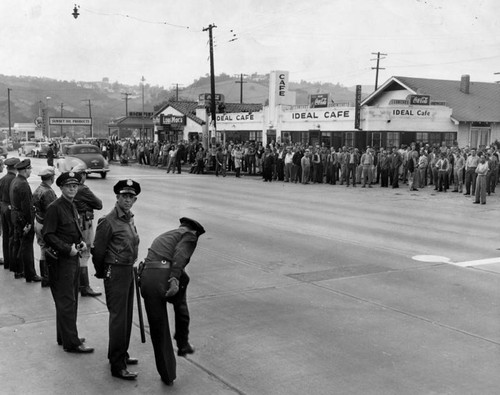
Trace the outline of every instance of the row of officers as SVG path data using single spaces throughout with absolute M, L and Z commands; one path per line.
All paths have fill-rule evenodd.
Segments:
M 86 173 L 84 167 L 77 167 L 56 177 L 54 167 L 46 167 L 40 173 L 41 185 L 32 193 L 27 180 L 31 174 L 31 163 L 29 159 L 8 158 L 0 167 L 7 166 L 7 174 L 0 179 L 1 213 L 4 261 L 4 268 L 14 272 L 14 278 L 25 278 L 27 282 L 41 282 L 43 287 L 50 287 L 56 310 L 56 341 L 66 352 L 82 354 L 92 353 L 94 349 L 86 345 L 86 339 L 79 336 L 77 326 L 78 297 L 80 293 L 85 296 L 101 296 L 89 286 L 87 262 L 92 259 L 96 277 L 103 280 L 107 307 L 109 312 L 109 331 L 108 358 L 112 376 L 126 380 L 135 380 L 138 374 L 128 370 L 128 366 L 138 364 L 139 360 L 128 355 L 131 334 L 135 288 L 139 290 L 144 300 L 158 373 L 165 384 L 172 385 L 176 377 L 176 360 L 167 316 L 167 301 L 173 305 L 175 317 L 175 337 L 178 357 L 195 352 L 189 341 L 189 329 L 190 317 L 187 302 L 187 287 L 189 280 L 185 268 L 196 248 L 199 236 L 206 232 L 199 222 L 185 217 L 181 218 L 179 227 L 161 234 L 153 241 L 144 260 L 137 269 L 139 238 L 131 210 L 141 191 L 139 183 L 130 179 L 118 181 L 113 187 L 116 203 L 110 212 L 99 219 L 94 231 L 94 210 L 102 209 L 102 201 L 85 185 Z M 35 234 L 40 248 L 40 276 L 34 270 L 34 245 Z M 60 189 L 62 195 L 58 198 L 52 187 L 54 182 Z

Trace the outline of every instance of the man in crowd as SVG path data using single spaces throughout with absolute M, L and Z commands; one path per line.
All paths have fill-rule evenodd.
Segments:
M 83 240 L 76 208 L 73 203 L 82 177 L 77 173 L 71 172 L 64 172 L 57 178 L 56 184 L 61 190 L 62 195 L 48 206 L 42 230 L 43 237 L 46 244 L 46 260 L 49 270 L 50 285 L 56 309 L 57 342 L 66 352 L 75 353 L 92 353 L 95 349 L 84 346 L 85 339 L 78 336 L 77 323 L 79 268 L 79 254 L 87 248 Z
M 7 174 L 0 179 L 1 218 L 2 232 L 2 243 L 4 259 L 4 269 L 10 269 L 10 271 L 14 271 L 14 265 L 11 258 L 11 246 L 13 245 L 14 231 L 11 214 L 10 195 L 10 185 L 17 173 L 15 166 L 21 161 L 17 158 L 12 157 L 5 160 L 4 163 L 7 168 Z
M 54 168 L 49 166 L 41 170 L 38 175 L 41 177 L 41 183 L 33 193 L 33 202 L 35 210 L 35 218 L 34 225 L 37 242 L 40 248 L 40 258 L 39 262 L 40 274 L 42 278 L 41 285 L 43 287 L 49 287 L 49 275 L 46 263 L 45 253 L 46 247 L 43 239 L 42 230 L 48 206 L 58 198 L 52 188 L 55 177 L 55 172 Z
M 134 280 L 133 267 L 138 255 L 139 238 L 134 222 L 134 216 L 131 210 L 141 190 L 139 183 L 130 179 L 117 182 L 113 189 L 117 200 L 115 206 L 109 214 L 99 220 L 93 250 L 92 248 L 93 262 L 96 272 L 96 277 L 104 279 L 106 302 L 109 313 L 109 336 L 108 355 L 112 376 L 126 380 L 136 380 L 137 373 L 127 371 L 127 365 L 137 365 L 138 360 L 129 356 L 128 351 L 131 333 L 133 313 L 134 289 Z
M 148 250 L 148 254 L 141 269 L 141 293 L 144 298 L 146 311 L 150 327 L 150 333 L 154 349 L 157 370 L 165 384 L 172 385 L 176 377 L 176 364 L 169 326 L 166 301 L 173 304 L 175 315 L 175 333 L 174 337 L 177 343 L 178 356 L 184 356 L 195 352 L 189 341 L 189 326 L 190 318 L 187 303 L 186 294 L 189 277 L 184 270 L 196 248 L 199 236 L 205 233 L 203 226 L 193 219 L 182 217 L 179 228 L 163 233 L 155 239 Z
M 25 277 L 27 282 L 39 282 L 43 279 L 36 274 L 34 266 L 34 254 L 33 245 L 35 233 L 34 228 L 34 221 L 33 198 L 30 186 L 27 180 L 30 176 L 32 167 L 30 159 L 25 159 L 16 165 L 18 173 L 10 185 L 10 199 L 12 211 L 11 214 L 14 227 L 14 241 L 12 251 L 11 262 L 14 266 L 15 278 L 17 279 Z

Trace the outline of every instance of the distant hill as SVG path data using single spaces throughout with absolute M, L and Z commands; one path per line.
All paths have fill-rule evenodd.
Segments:
M 40 77 L 0 75 L 0 128 L 8 128 L 8 111 L 7 88 L 11 89 L 11 124 L 33 122 L 43 108 L 47 107 L 51 117 L 61 117 L 61 103 L 63 117 L 89 117 L 89 102 L 94 125 L 94 133 L 103 137 L 108 135 L 108 124 L 110 120 L 126 115 L 126 111 L 142 111 L 142 89 L 141 85 L 131 86 L 116 82 L 112 83 L 106 78 L 98 82 L 62 81 Z M 216 92 L 224 95 L 226 102 L 240 103 L 240 87 L 243 86 L 243 102 L 249 103 L 267 104 L 269 75 L 252 74 L 244 77 L 242 85 L 239 78 L 222 74 L 216 77 Z M 197 101 L 200 93 L 210 93 L 210 79 L 207 75 L 196 80 L 190 85 L 179 90 L 144 84 L 144 110 L 148 112 L 156 110 L 169 100 L 184 100 Z M 290 89 L 296 92 L 297 104 L 307 105 L 309 94 L 330 93 L 330 99 L 337 103 L 342 102 L 354 102 L 355 88 L 329 83 L 310 83 L 302 80 L 301 82 L 290 82 Z M 371 93 L 371 89 L 363 94 Z

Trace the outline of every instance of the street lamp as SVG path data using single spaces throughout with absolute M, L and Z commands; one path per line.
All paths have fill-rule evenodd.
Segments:
M 140 139 L 142 139 L 142 135 L 144 132 L 144 83 L 145 79 L 143 75 L 141 79 L 142 91 L 142 112 L 141 116 L 142 120 L 142 126 L 140 135 Z
M 12 138 L 11 125 L 11 108 L 10 97 L 10 93 L 12 90 L 11 88 L 7 88 L 8 92 L 8 120 L 9 126 L 8 139 L 10 139 Z

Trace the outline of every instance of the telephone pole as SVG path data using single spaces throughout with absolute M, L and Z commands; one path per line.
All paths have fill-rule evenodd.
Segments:
M 372 53 L 372 55 L 377 55 L 377 58 L 375 59 L 370 59 L 373 60 L 377 60 L 376 67 L 372 67 L 371 70 L 376 69 L 375 89 L 376 91 L 378 88 L 378 82 L 379 70 L 385 70 L 385 68 L 380 68 L 379 65 L 381 59 L 385 59 L 385 57 L 380 58 L 382 57 L 380 56 L 387 56 L 387 54 L 378 52 L 376 53 Z
M 60 105 L 60 110 L 61 108 L 60 113 L 61 113 L 60 115 L 62 119 L 63 117 L 63 108 L 64 104 L 62 102 Z M 62 139 L 63 133 L 63 126 L 61 123 L 60 128 L 60 136 Z
M 142 125 L 140 135 L 140 140 L 142 140 L 142 136 L 144 132 L 144 83 L 145 79 L 143 75 L 141 79 L 142 95 L 142 115 L 141 113 Z
M 209 39 L 210 59 L 210 63 L 211 85 L 211 117 L 214 130 L 216 130 L 216 114 L 215 91 L 215 83 L 214 66 L 213 43 L 213 36 L 212 31 L 214 27 L 215 29 L 217 25 L 211 24 L 207 28 L 203 28 L 203 31 L 209 31 Z
M 10 93 L 12 90 L 11 88 L 7 88 L 8 94 L 8 116 L 9 130 L 8 139 L 11 139 L 12 137 L 11 124 L 11 108 L 10 97 Z
M 124 101 L 125 99 L 125 109 L 126 111 L 125 116 L 128 116 L 128 99 L 131 94 L 132 93 L 125 92 L 124 93 L 120 93 L 124 96 L 125 96 Z
M 179 84 L 177 83 L 172 85 L 176 86 L 175 87 L 176 93 L 176 100 L 178 103 L 179 99 Z
M 80 101 L 88 102 L 89 114 L 90 122 L 91 120 L 90 127 L 90 137 L 93 138 L 93 125 L 91 109 L 91 100 L 89 99 L 84 99 Z
M 243 80 L 244 74 L 240 74 L 240 79 L 239 81 L 235 81 L 235 83 L 240 84 L 240 104 L 243 104 L 243 84 L 248 82 L 244 81 Z

